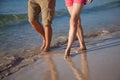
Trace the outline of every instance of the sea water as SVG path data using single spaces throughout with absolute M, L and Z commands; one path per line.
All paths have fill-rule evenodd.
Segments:
M 39 35 L 39 34 L 35 32 L 35 31 L 31 26 L 28 21 L 27 12 L 28 4 L 28 0 L 1 0 L 0 3 L 0 56 L 12 54 L 18 54 L 36 53 L 42 43 L 42 39 Z M 106 34 L 120 30 L 120 0 L 93 0 L 93 2 L 94 3 L 85 5 L 81 14 L 82 26 L 83 26 L 84 34 L 85 38 L 102 35 L 102 34 Z M 56 48 L 66 43 L 69 29 L 69 20 L 70 16 L 65 5 L 64 0 L 56 0 L 56 6 L 55 17 L 52 24 L 53 34 L 53 36 L 51 46 Z M 41 17 L 40 20 L 41 22 Z

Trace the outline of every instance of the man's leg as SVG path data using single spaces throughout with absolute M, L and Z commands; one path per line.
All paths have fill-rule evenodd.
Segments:
M 30 22 L 30 23 L 35 30 L 42 36 L 43 42 L 42 47 L 41 45 L 41 50 L 42 52 L 45 46 L 46 41 L 45 38 L 45 34 L 43 26 L 37 21 L 33 22 Z
M 28 3 L 28 15 L 29 21 L 32 27 L 42 36 L 43 42 L 42 47 L 41 45 L 41 49 L 42 51 L 45 46 L 45 35 L 43 26 L 39 23 L 39 13 L 41 12 L 41 8 L 40 7 L 35 1 L 31 0 L 29 0 Z
M 41 5 L 42 18 L 42 22 L 44 26 L 45 36 L 45 42 L 46 40 L 45 46 L 43 51 L 46 52 L 48 52 L 50 49 L 50 45 L 52 37 L 52 26 L 51 25 L 54 17 L 55 9 L 55 1 L 57 0 L 40 0 L 43 2 L 39 4 Z
M 52 37 L 52 28 L 50 23 L 49 25 L 45 25 L 44 27 L 45 35 L 45 39 L 46 43 L 43 51 L 48 52 L 50 49 L 50 45 Z

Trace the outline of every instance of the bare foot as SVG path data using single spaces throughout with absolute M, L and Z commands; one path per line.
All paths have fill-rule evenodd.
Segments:
M 65 59 L 69 58 L 70 53 L 70 49 L 69 49 L 65 51 L 64 59 L 67 60 Z
M 43 51 L 45 47 L 45 43 L 44 41 L 40 49 L 42 51 Z
M 45 47 L 43 50 L 43 52 L 49 52 L 50 51 L 50 47 Z
M 79 52 L 87 50 L 86 47 L 81 47 L 75 51 L 77 52 L 75 53 L 79 53 Z

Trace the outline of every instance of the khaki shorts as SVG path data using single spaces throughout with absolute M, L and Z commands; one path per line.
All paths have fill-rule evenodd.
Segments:
M 51 24 L 54 17 L 55 7 L 55 0 L 28 0 L 28 17 L 30 22 L 38 21 L 39 19 L 39 15 L 41 11 L 42 21 L 43 25 L 47 25 Z

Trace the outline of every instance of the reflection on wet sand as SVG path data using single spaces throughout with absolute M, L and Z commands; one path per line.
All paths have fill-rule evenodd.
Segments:
M 58 72 L 54 63 L 52 59 L 52 56 L 48 53 L 46 53 L 44 57 L 48 65 L 48 67 L 50 70 L 50 79 L 46 74 L 45 76 L 45 80 L 47 79 L 48 80 L 58 80 Z
M 70 66 L 74 73 L 77 79 L 78 80 L 90 80 L 90 78 L 88 66 L 87 56 L 85 51 L 81 52 L 81 64 L 82 66 L 81 71 L 78 69 L 72 60 L 72 58 L 70 57 L 67 59 L 66 60 Z

